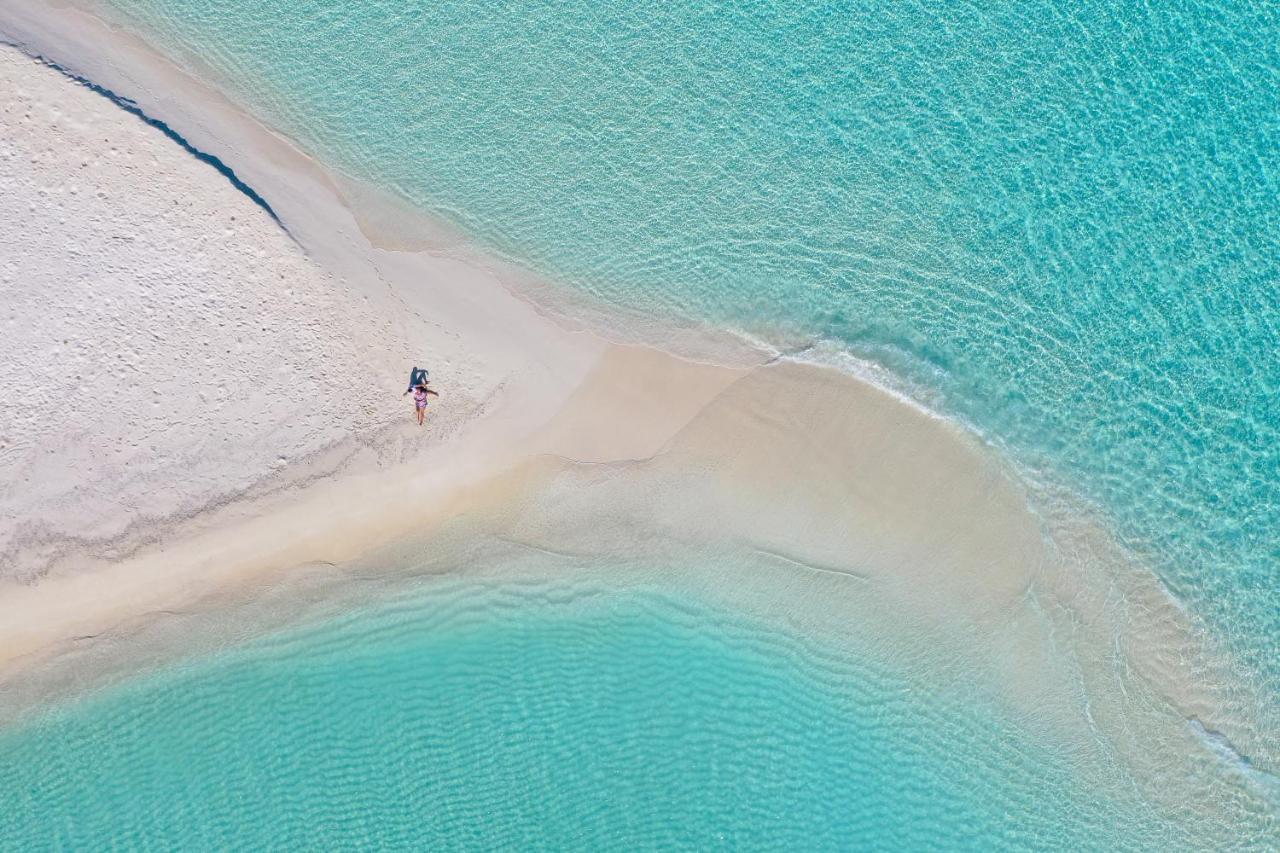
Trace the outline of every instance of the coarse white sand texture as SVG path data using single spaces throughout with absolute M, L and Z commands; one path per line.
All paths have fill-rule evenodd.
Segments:
M 109 542 L 147 523 L 193 513 L 241 493 L 288 464 L 331 448 L 334 465 L 392 424 L 409 425 L 409 406 L 399 397 L 410 366 L 426 361 L 433 336 L 414 312 L 389 310 L 316 266 L 269 214 L 221 174 L 135 115 L 12 48 L 1 48 L 0 63 L 0 399 L 0 567 L 10 578 L 29 579 L 78 544 Z M 452 411 L 464 406 L 465 394 L 453 389 Z

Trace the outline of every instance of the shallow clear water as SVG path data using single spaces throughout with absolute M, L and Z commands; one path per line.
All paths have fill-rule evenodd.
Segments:
M 966 848 L 1112 849 L 1157 845 L 1167 828 L 1082 790 L 1075 773 L 1091 770 L 1032 741 L 961 687 L 942 688 L 854 655 L 835 653 L 695 602 L 676 602 L 662 595 L 555 582 L 441 587 L 216 654 L 51 711 L 0 734 L 0 775 L 6 793 L 0 815 L 0 847 L 7 849 L 325 849 L 392 846 L 425 849 L 907 849 Z
M 1280 14 L 1273 3 L 1028 3 L 1004 6 L 872 2 L 439 4 L 341 0 L 109 0 L 170 50 L 199 58 L 239 98 L 325 159 L 448 219 L 493 248 L 615 305 L 688 323 L 728 326 L 776 341 L 829 341 L 884 364 L 1033 469 L 1099 503 L 1122 536 L 1233 652 L 1268 703 L 1280 704 L 1280 151 Z M 739 845 L 921 847 L 940 845 L 1109 848 L 1174 844 L 1145 815 L 1102 800 L 1088 774 L 1007 726 L 990 707 L 939 695 L 935 686 L 656 598 L 608 598 L 573 608 L 507 593 L 474 592 L 416 614 L 375 612 L 173 671 L 2 735 L 0 758 L 20 804 L 0 817 L 20 841 L 54 814 L 68 844 L 107 838 L 179 839 L 190 826 L 235 846 L 331 845 L 354 839 L 451 841 L 459 846 Z
M 1118 4 L 1037 2 L 1009 5 L 780 1 L 753 4 L 549 2 L 483 3 L 110 0 L 172 49 L 197 55 L 258 111 L 331 161 L 450 219 L 494 247 L 616 304 L 789 340 L 822 338 L 871 356 L 926 389 L 1021 460 L 1101 503 L 1128 544 L 1151 561 L 1176 594 L 1207 618 L 1272 697 L 1280 696 L 1280 147 L 1280 16 L 1272 2 Z

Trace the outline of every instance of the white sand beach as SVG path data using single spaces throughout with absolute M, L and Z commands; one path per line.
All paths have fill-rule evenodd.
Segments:
M 423 229 L 417 243 L 404 235 L 414 222 L 372 202 L 354 213 L 342 184 L 294 146 L 126 35 L 69 6 L 2 1 L 0 91 L 0 665 L 13 673 L 44 666 L 76 641 L 157 612 L 201 606 L 233 589 L 307 565 L 346 563 L 462 518 L 534 548 L 624 548 L 600 532 L 598 518 L 626 519 L 639 536 L 712 543 L 757 555 L 756 590 L 727 589 L 726 597 L 784 609 L 779 591 L 795 576 L 829 576 L 830 613 L 813 617 L 831 629 L 852 613 L 876 623 L 859 631 L 949 639 L 948 653 L 986 672 L 991 693 L 1076 748 L 1114 752 L 1122 761 L 1168 763 L 1197 749 L 1185 719 L 1193 714 L 1255 756 L 1266 754 L 1201 678 L 1192 627 L 1149 574 L 1123 569 L 1119 551 L 1090 524 L 1065 529 L 1032 506 L 1026 489 L 974 435 L 879 388 L 831 369 L 782 360 L 743 345 L 673 353 L 608 338 L 535 303 L 498 265 Z M 279 221 L 222 174 L 149 123 L 33 55 L 122 95 L 230 169 L 269 204 Z M 420 430 L 402 393 L 411 366 L 429 366 L 438 393 Z M 1189 802 L 1181 782 L 1158 794 L 1172 804 Z M 1117 631 L 1132 640 L 1124 650 L 1112 647 Z
M 1016 489 L 960 430 L 835 371 L 793 364 L 754 368 L 705 364 L 563 328 L 511 294 L 484 269 L 426 253 L 387 253 L 366 243 L 348 221 L 340 274 L 290 236 L 291 207 L 279 205 L 284 227 L 221 175 L 135 116 L 46 66 L 6 49 L 3 70 L 16 84 L 5 110 L 14 127 L 4 185 L 13 243 L 27 247 L 7 268 L 6 399 L 13 400 L 6 450 L 6 579 L 18 585 L 4 598 L 40 636 L 14 637 L 20 615 L 7 617 L 9 659 L 69 633 L 98 633 L 92 609 L 109 619 L 166 605 L 166 597 L 216 589 L 215 577 L 316 561 L 341 563 L 401 531 L 412 530 L 470 483 L 493 479 L 547 454 L 577 463 L 623 465 L 693 454 L 675 469 L 715 466 L 715 493 L 744 506 L 723 509 L 772 554 L 874 574 L 901 566 L 930 572 L 938 583 L 985 586 L 982 607 L 1025 589 L 1040 536 Z M 430 409 L 429 428 L 418 430 L 401 395 L 409 366 L 429 363 L 442 396 Z M 336 220 L 347 213 L 333 194 L 307 204 Z M 93 606 L 69 594 L 78 586 L 92 590 Z M 966 597 L 940 587 L 940 603 Z
M 84 579 L 155 549 L 172 552 L 174 525 L 206 528 L 211 512 L 242 517 L 252 514 L 238 503 L 276 499 L 337 472 L 383 472 L 409 480 L 404 465 L 455 436 L 461 425 L 488 408 L 502 413 L 489 420 L 517 434 L 553 411 L 603 347 L 599 342 L 562 332 L 480 270 L 444 258 L 400 271 L 346 255 L 354 271 L 340 276 L 320 266 L 264 209 L 153 126 L 51 68 L 7 47 L 1 55 L 6 86 L 3 186 L 6 253 L 4 259 L 4 471 L 3 578 L 29 594 L 67 577 Z M 429 428 L 418 429 L 403 394 L 410 366 L 432 365 L 442 395 L 430 410 Z M 427 279 L 407 297 L 391 282 L 396 274 Z M 176 588 L 182 572 L 166 557 Z

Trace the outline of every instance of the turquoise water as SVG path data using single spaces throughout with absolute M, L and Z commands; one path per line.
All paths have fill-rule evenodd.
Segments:
M 944 3 L 438 3 L 320 0 L 109 0 L 169 50 L 198 57 L 237 98 L 327 160 L 450 220 L 487 245 L 613 305 L 686 323 L 731 327 L 775 341 L 827 341 L 885 365 L 1029 467 L 1100 505 L 1120 535 L 1215 632 L 1276 712 L 1280 703 L 1280 361 L 1280 14 L 1274 4 Z M 873 848 L 1191 848 L 1193 840 L 1098 792 L 1115 768 L 1078 766 L 970 696 L 661 597 L 602 593 L 571 604 L 510 591 L 464 588 L 426 606 L 370 612 L 174 669 L 0 735 L 0 766 L 10 794 L 0 840 L 58 839 L 67 847 L 150 839 L 158 848 L 200 837 L 236 847 L 340 846 L 343 841 L 469 847 L 719 846 Z
M 1280 697 L 1280 86 L 1280 14 L 1272 2 L 1114 4 L 1106 2 L 993 4 L 783 0 L 753 4 L 564 2 L 466 3 L 222 0 L 110 0 L 172 50 L 198 55 L 245 102 L 332 162 L 449 219 L 497 249 L 612 303 L 694 322 L 727 325 L 769 338 L 832 341 L 893 368 L 1027 464 L 1101 505 L 1129 546 L 1154 565 L 1171 590 L 1211 624 L 1271 700 Z
M 1149 815 L 1124 811 L 1080 789 L 1076 764 L 1030 740 L 979 701 L 847 654 L 838 655 L 709 607 L 643 591 L 620 592 L 558 583 L 516 585 L 463 584 L 372 606 L 335 621 L 278 635 L 114 688 L 0 733 L 0 776 L 6 796 L 0 814 L 0 848 L 8 850 L 85 849 L 652 849 L 1112 849 L 1148 847 L 1175 839 Z

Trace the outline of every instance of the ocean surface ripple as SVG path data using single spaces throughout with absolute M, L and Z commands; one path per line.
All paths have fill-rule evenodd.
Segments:
M 707 606 L 644 590 L 619 591 L 592 583 L 448 584 L 221 651 L 52 709 L 0 733 L 0 767 L 8 793 L 0 818 L 0 843 L 7 849 L 330 849 L 355 846 L 405 849 L 846 849 L 854 838 L 863 849 L 1135 849 L 1180 837 L 1149 815 L 1127 810 L 1084 787 L 1070 755 L 1044 747 L 958 686 L 941 687 L 899 669 L 823 647 Z

